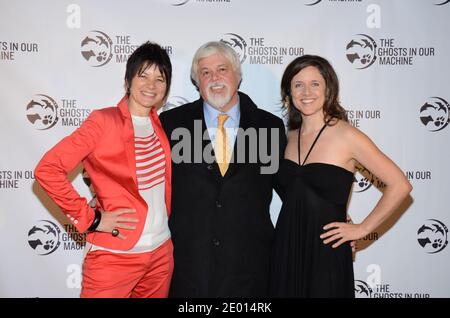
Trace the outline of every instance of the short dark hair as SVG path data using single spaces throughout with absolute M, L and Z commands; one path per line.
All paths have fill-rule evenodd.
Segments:
M 170 59 L 165 49 L 164 49 L 158 44 L 147 41 L 137 48 L 130 56 L 127 61 L 125 76 L 125 86 L 127 95 L 129 95 L 129 90 L 132 79 L 137 74 L 141 75 L 145 70 L 153 65 L 156 65 L 166 81 L 167 89 L 164 98 L 168 96 L 171 83 L 172 73 L 172 67 Z
M 286 68 L 282 77 L 281 84 L 281 94 L 283 107 L 286 112 L 288 121 L 288 129 L 293 130 L 297 129 L 301 126 L 302 120 L 300 111 L 294 106 L 291 93 L 291 82 L 295 75 L 308 66 L 312 66 L 318 69 L 325 81 L 326 89 L 324 107 L 323 105 L 324 118 L 325 122 L 332 118 L 342 119 L 340 120 L 348 121 L 345 109 L 340 105 L 339 98 L 339 83 L 337 75 L 330 63 L 325 58 L 315 55 L 303 55 L 293 60 Z

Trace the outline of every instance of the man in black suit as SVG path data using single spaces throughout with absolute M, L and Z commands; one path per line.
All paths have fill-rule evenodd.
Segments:
M 276 116 L 258 108 L 248 96 L 238 91 L 241 80 L 241 71 L 239 58 L 232 48 L 221 42 L 208 42 L 197 50 L 192 63 L 191 78 L 202 97 L 196 101 L 162 113 L 160 118 L 171 144 L 173 160 L 172 209 L 169 224 L 173 240 L 175 268 L 170 292 L 172 297 L 267 297 L 271 247 L 274 227 L 271 221 L 269 208 L 275 183 L 275 175 L 286 144 L 285 129 L 282 120 Z

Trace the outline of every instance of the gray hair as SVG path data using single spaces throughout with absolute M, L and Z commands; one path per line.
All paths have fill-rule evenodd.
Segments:
M 215 54 L 219 54 L 226 58 L 230 63 L 234 71 L 238 76 L 240 81 L 242 77 L 241 66 L 239 57 L 235 51 L 231 47 L 226 44 L 222 42 L 216 41 L 212 41 L 206 43 L 199 48 L 196 52 L 193 59 L 191 69 L 191 79 L 198 88 L 198 66 L 199 60 L 210 56 Z

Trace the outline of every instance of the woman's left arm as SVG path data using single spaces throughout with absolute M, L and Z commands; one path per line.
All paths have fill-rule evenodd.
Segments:
M 403 201 L 411 191 L 412 187 L 402 171 L 395 163 L 382 152 L 378 148 L 365 134 L 353 127 L 349 127 L 348 131 L 345 134 L 345 138 L 351 146 L 352 157 L 381 180 L 386 186 L 382 196 L 373 209 L 360 224 L 352 224 L 340 222 L 333 222 L 324 226 L 324 230 L 329 230 L 320 236 L 325 244 L 335 242 L 332 247 L 336 247 L 347 241 L 357 240 L 365 236 L 373 231 L 387 219 Z

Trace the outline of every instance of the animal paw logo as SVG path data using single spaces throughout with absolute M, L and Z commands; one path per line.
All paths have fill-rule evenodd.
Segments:
M 233 48 L 239 57 L 241 64 L 246 60 L 247 56 L 247 46 L 246 42 L 242 37 L 237 34 L 233 33 L 225 33 L 220 40 L 220 42 L 222 42 L 228 45 L 232 48 Z
M 357 163 L 356 168 L 356 172 L 354 175 L 354 181 L 353 192 L 357 192 L 357 193 L 366 191 L 367 190 L 371 187 L 374 182 L 374 176 L 371 172 L 361 165 Z
M 186 98 L 179 96 L 171 96 L 168 100 L 166 104 L 162 107 L 162 111 L 164 111 L 172 109 L 180 106 L 185 104 L 189 102 Z
M 437 253 L 443 250 L 447 246 L 448 242 L 448 229 L 446 225 L 440 221 L 435 219 L 428 219 L 417 231 L 419 245 L 428 253 L 431 254 Z
M 39 220 L 37 224 L 36 224 L 29 230 L 28 235 L 28 243 L 33 250 L 39 255 L 48 255 L 52 253 L 59 247 L 60 243 L 60 234 L 61 230 L 56 224 L 50 221 L 46 220 Z
M 442 98 L 438 97 L 431 97 L 420 107 L 420 120 L 422 123 L 429 131 L 434 132 L 439 131 L 445 128 L 449 124 L 450 120 L 450 106 L 448 102 Z
M 371 287 L 365 282 L 361 280 L 356 280 L 355 279 L 354 284 L 355 297 L 360 298 L 371 298 L 373 293 L 373 291 Z
M 188 0 L 184 0 L 182 1 L 173 1 L 172 6 L 180 6 L 184 5 L 190 1 Z
M 349 62 L 353 65 L 358 69 L 365 69 L 371 66 L 376 60 L 376 51 L 377 45 L 374 39 L 367 35 L 363 34 L 356 34 L 353 38 L 346 46 L 346 56 Z
M 108 35 L 101 31 L 93 30 L 82 40 L 81 45 L 81 54 L 86 61 L 93 67 L 99 67 L 104 65 L 108 63 L 111 59 L 113 55 L 112 52 L 112 40 Z
M 41 130 L 46 130 L 52 128 L 58 121 L 58 106 L 55 100 L 48 95 L 40 94 L 36 94 L 32 99 L 26 106 L 26 116 L 29 122 L 34 125 L 36 129 Z

